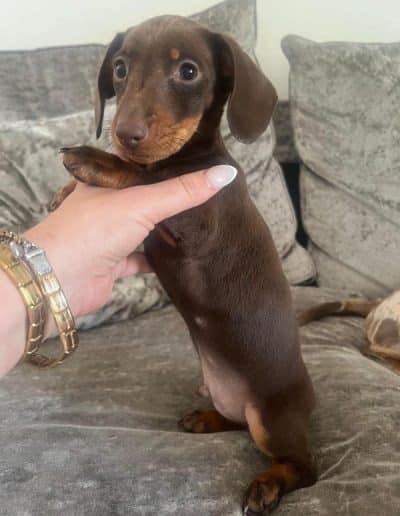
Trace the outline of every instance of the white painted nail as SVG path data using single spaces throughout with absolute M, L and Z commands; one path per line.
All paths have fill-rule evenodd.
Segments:
M 235 178 L 237 174 L 237 169 L 232 166 L 228 165 L 219 165 L 211 168 L 206 172 L 209 184 L 214 189 L 218 190 L 232 182 Z

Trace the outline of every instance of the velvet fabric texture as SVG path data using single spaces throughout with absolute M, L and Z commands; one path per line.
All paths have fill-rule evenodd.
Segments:
M 139 516 L 240 516 L 242 495 L 254 476 L 267 468 L 269 462 L 256 448 L 248 433 L 243 431 L 203 435 L 187 434 L 178 428 L 177 422 L 185 413 L 208 405 L 196 392 L 202 380 L 198 359 L 183 321 L 172 306 L 127 321 L 82 332 L 80 349 L 61 367 L 41 373 L 26 364 L 3 379 L 0 385 L 0 412 L 2 416 L 0 431 L 1 462 L 0 473 L 0 504 L 2 516 L 35 516 L 62 514 L 66 516 L 130 515 Z M 400 450 L 398 431 L 400 420 L 400 377 L 360 354 L 366 343 L 362 320 L 355 318 L 329 318 L 301 329 L 303 353 L 317 392 L 317 407 L 312 417 L 310 437 L 319 472 L 318 484 L 285 496 L 275 514 L 290 516 L 353 515 L 377 514 L 397 516 L 400 502 L 399 476 Z M 292 291 L 297 309 L 304 309 L 318 302 L 335 299 L 338 292 L 299 286 Z M 56 344 L 49 341 L 48 349 Z
M 302 162 L 301 182 L 302 212 L 305 226 L 311 240 L 310 250 L 317 267 L 319 285 L 334 288 L 350 289 L 372 297 L 386 295 L 400 286 L 400 269 L 398 265 L 398 251 L 400 244 L 400 119 L 397 115 L 400 103 L 400 44 L 318 43 L 296 36 L 287 36 L 281 44 L 290 64 L 290 98 L 291 114 L 296 146 Z

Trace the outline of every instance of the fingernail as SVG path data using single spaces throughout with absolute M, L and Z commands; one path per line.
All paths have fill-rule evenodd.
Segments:
M 214 189 L 218 190 L 232 182 L 235 178 L 237 174 L 237 169 L 232 166 L 228 165 L 219 165 L 211 168 L 206 172 L 209 184 Z

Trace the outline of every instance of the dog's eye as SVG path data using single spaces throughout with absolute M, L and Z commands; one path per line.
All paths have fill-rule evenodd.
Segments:
M 127 68 L 123 60 L 121 59 L 117 59 L 114 64 L 114 69 L 116 77 L 120 79 L 124 79 L 126 77 L 127 73 Z
M 179 75 L 181 80 L 186 81 L 191 81 L 195 79 L 197 77 L 198 73 L 198 69 L 196 65 L 194 63 L 190 62 L 186 62 L 182 63 L 179 69 Z

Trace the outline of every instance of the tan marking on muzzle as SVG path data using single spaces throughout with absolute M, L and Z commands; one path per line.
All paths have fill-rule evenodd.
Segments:
M 179 122 L 175 122 L 168 110 L 160 110 L 155 113 L 156 117 L 150 127 L 148 138 L 136 147 L 131 149 L 127 149 L 122 146 L 115 134 L 117 113 L 112 123 L 112 141 L 118 153 L 122 154 L 124 159 L 142 164 L 150 164 L 164 159 L 178 152 L 191 138 L 197 129 L 201 119 L 201 114 L 191 117 L 186 118 Z

